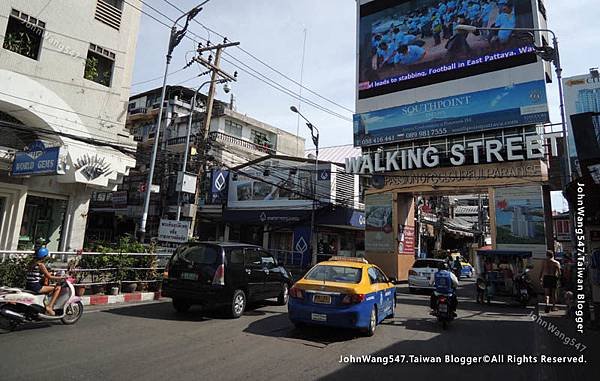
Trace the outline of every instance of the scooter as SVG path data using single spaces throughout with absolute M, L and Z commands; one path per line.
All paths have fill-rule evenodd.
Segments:
M 432 315 L 437 317 L 439 322 L 441 323 L 444 330 L 447 329 L 448 324 L 454 319 L 455 315 L 450 305 L 450 301 L 454 294 L 445 294 L 439 293 L 434 291 L 436 298 L 436 308 L 432 311 Z
M 66 325 L 71 325 L 76 323 L 80 319 L 83 314 L 83 305 L 80 297 L 77 296 L 73 285 L 75 279 L 69 276 L 61 285 L 61 291 L 54 307 L 55 316 L 46 315 L 45 306 L 49 301 L 52 295 L 41 294 L 37 294 L 31 291 L 16 288 L 0 287 L 0 316 L 4 317 L 8 321 L 10 330 L 15 330 L 25 323 L 30 322 L 51 322 L 60 321 Z
M 531 299 L 536 296 L 530 279 L 528 274 L 530 271 L 529 267 L 522 274 L 518 275 L 515 279 L 515 286 L 517 294 L 516 295 L 517 299 L 522 306 L 526 307 Z

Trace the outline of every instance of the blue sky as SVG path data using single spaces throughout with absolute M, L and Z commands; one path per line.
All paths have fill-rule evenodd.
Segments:
M 306 87 L 344 107 L 354 111 L 355 94 L 356 28 L 356 2 L 351 0 L 304 0 L 300 1 L 282 0 L 211 0 L 196 20 L 233 40 L 239 40 L 243 48 L 293 80 L 300 83 L 304 34 L 306 29 L 306 50 L 302 80 Z M 571 0 L 567 1 L 546 1 L 550 28 L 557 32 L 560 42 L 565 77 L 586 73 L 590 67 L 600 66 L 597 37 L 600 33 L 600 24 L 597 19 L 597 0 Z M 309 132 L 289 110 L 290 104 L 298 105 L 298 100 L 277 90 L 227 62 L 223 62 L 223 68 L 230 71 L 239 70 L 239 80 L 233 87 L 238 111 L 295 134 L 297 130 L 307 139 L 307 148 L 312 147 Z M 144 14 L 138 44 L 132 92 L 137 93 L 160 86 L 160 80 L 141 84 L 136 83 L 160 77 L 164 69 L 164 58 L 169 31 Z M 300 110 L 321 130 L 321 146 L 351 144 L 353 139 L 352 112 L 330 103 L 304 90 L 303 96 L 342 115 L 344 119 L 304 104 Z M 238 49 L 234 48 L 228 52 L 243 63 L 236 64 L 258 76 L 262 75 L 297 93 L 299 86 L 266 67 Z M 560 122 L 558 90 L 555 82 L 547 87 L 551 118 L 554 123 Z M 175 52 L 171 72 L 178 70 L 185 64 L 186 51 L 194 50 L 194 43 L 185 39 Z M 176 84 L 192 78 L 201 71 L 193 66 L 171 76 L 169 83 Z M 176 17 L 180 14 L 163 0 L 145 0 L 149 5 L 171 17 Z M 220 42 L 221 38 L 193 23 L 190 30 L 199 36 Z M 197 4 L 197 0 L 170 0 L 174 4 L 186 10 Z M 207 78 L 196 78 L 182 84 L 192 87 L 197 86 Z M 227 101 L 230 97 L 219 90 L 218 97 Z M 163 17 L 146 8 L 145 10 L 164 21 Z M 262 74 L 257 74 L 243 65 L 247 65 Z

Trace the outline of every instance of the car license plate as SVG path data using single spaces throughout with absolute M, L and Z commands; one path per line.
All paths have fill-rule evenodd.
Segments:
M 446 304 L 443 304 L 439 305 L 439 311 L 445 313 L 449 312 L 448 311 L 448 306 Z
M 315 294 L 313 299 L 314 303 L 321 304 L 331 304 L 331 297 L 332 296 L 328 295 Z
M 522 295 L 527 295 L 528 293 L 527 289 L 522 289 L 520 290 L 521 294 Z
M 327 320 L 327 316 L 328 315 L 324 314 L 311 313 L 311 319 L 314 321 L 326 322 Z
M 195 273 L 184 272 L 180 274 L 180 279 L 186 280 L 190 280 L 194 281 L 198 280 L 198 275 Z

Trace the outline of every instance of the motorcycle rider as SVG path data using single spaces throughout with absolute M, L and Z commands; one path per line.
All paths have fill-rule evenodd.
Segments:
M 40 247 L 35 252 L 33 259 L 26 275 L 26 289 L 34 292 L 38 294 L 53 294 L 49 303 L 45 308 L 47 315 L 56 316 L 53 308 L 59 296 L 61 289 L 61 285 L 45 285 L 44 279 L 50 280 L 62 280 L 66 277 L 59 277 L 51 275 L 44 263 L 49 254 L 47 247 Z
M 431 309 L 435 312 L 437 305 L 437 294 L 452 295 L 449 299 L 450 301 L 449 305 L 450 309 L 456 318 L 456 310 L 458 302 L 456 294 L 456 290 L 459 284 L 458 279 L 455 274 L 450 271 L 447 263 L 442 263 L 439 267 L 437 272 L 433 274 L 435 287 L 435 290 L 432 294 L 430 301 Z

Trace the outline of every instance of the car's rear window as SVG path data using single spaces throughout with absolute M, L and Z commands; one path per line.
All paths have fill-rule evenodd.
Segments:
M 174 255 L 173 260 L 174 262 L 181 261 L 197 264 L 204 264 L 208 265 L 215 264 L 220 264 L 222 259 L 221 258 L 219 247 L 204 245 L 195 245 L 193 246 L 185 246 L 178 249 Z
M 418 260 L 414 263 L 413 268 L 436 268 L 436 269 L 444 262 L 439 261 L 429 260 Z
M 362 269 L 358 268 L 346 267 L 340 266 L 318 265 L 306 274 L 305 279 L 309 280 L 324 281 L 344 283 L 353 283 L 357 284 L 360 283 L 362 275 Z

